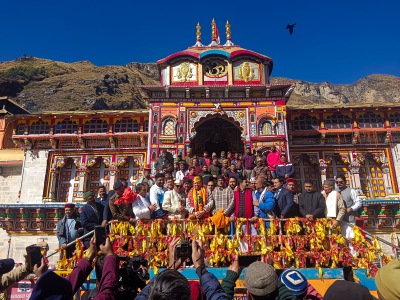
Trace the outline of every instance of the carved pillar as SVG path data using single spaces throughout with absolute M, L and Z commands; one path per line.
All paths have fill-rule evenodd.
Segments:
M 87 181 L 90 171 L 86 166 L 82 165 L 80 165 L 77 171 L 78 179 L 79 177 L 79 182 L 77 196 L 74 200 L 76 202 L 82 202 L 84 201 L 83 197 L 83 193 L 87 191 Z
M 56 191 L 57 184 L 57 180 L 60 172 L 58 168 L 52 168 L 50 172 L 50 181 L 48 197 L 46 200 L 50 202 L 56 202 L 57 200 L 57 189 Z
M 319 162 L 319 168 L 321 179 L 322 184 L 326 179 L 326 170 L 329 164 L 329 161 L 322 159 L 320 159 Z
M 391 180 L 390 174 L 389 165 L 386 161 L 385 163 L 382 163 L 381 167 L 383 175 L 384 182 L 386 191 L 387 196 L 388 195 L 393 194 L 393 190 Z
M 119 179 L 119 171 L 117 166 L 113 163 L 114 164 L 110 164 L 109 169 L 109 190 L 113 190 L 114 183 Z
M 353 152 L 351 156 L 351 161 L 349 165 L 349 170 L 351 175 L 352 181 L 352 187 L 358 191 L 359 195 L 362 195 L 363 193 L 361 186 L 360 175 L 360 170 L 361 164 L 359 160 L 358 161 L 356 152 Z

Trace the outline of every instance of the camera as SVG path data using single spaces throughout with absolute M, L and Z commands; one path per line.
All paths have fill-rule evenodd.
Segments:
M 121 300 L 128 299 L 134 299 L 138 293 L 138 289 L 142 289 L 146 286 L 146 282 L 150 277 L 147 271 L 148 261 L 139 255 L 136 255 L 132 258 L 128 259 L 124 262 L 124 266 L 119 269 L 119 288 L 117 294 L 117 299 Z M 147 268 L 144 271 L 142 267 Z
M 189 242 L 185 241 L 180 244 L 177 245 L 175 249 L 175 260 L 176 260 L 180 258 L 186 259 L 184 258 L 190 258 L 191 260 L 192 254 L 192 246 Z

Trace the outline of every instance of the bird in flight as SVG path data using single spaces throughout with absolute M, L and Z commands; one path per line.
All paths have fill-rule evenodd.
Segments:
M 296 25 L 296 23 L 292 24 L 287 24 L 286 29 L 289 30 L 289 34 L 292 35 L 293 34 L 293 30 Z

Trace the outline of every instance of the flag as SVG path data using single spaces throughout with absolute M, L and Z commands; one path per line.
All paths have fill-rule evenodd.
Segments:
M 216 37 L 216 42 L 219 46 L 220 44 L 220 38 L 217 26 L 215 23 Z

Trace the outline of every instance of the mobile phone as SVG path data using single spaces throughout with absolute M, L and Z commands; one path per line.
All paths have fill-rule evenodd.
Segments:
M 42 247 L 35 245 L 31 245 L 27 247 L 26 246 L 26 250 L 28 258 L 32 267 L 36 265 L 38 265 L 38 268 L 41 264 L 42 257 L 41 248 Z
M 105 226 L 95 226 L 94 231 L 95 239 L 96 243 L 96 247 L 99 248 L 100 245 L 104 245 L 106 241 L 107 235 L 107 230 Z
M 261 255 L 239 255 L 238 258 L 238 262 L 240 267 L 247 267 L 254 262 L 259 261 L 261 261 Z

